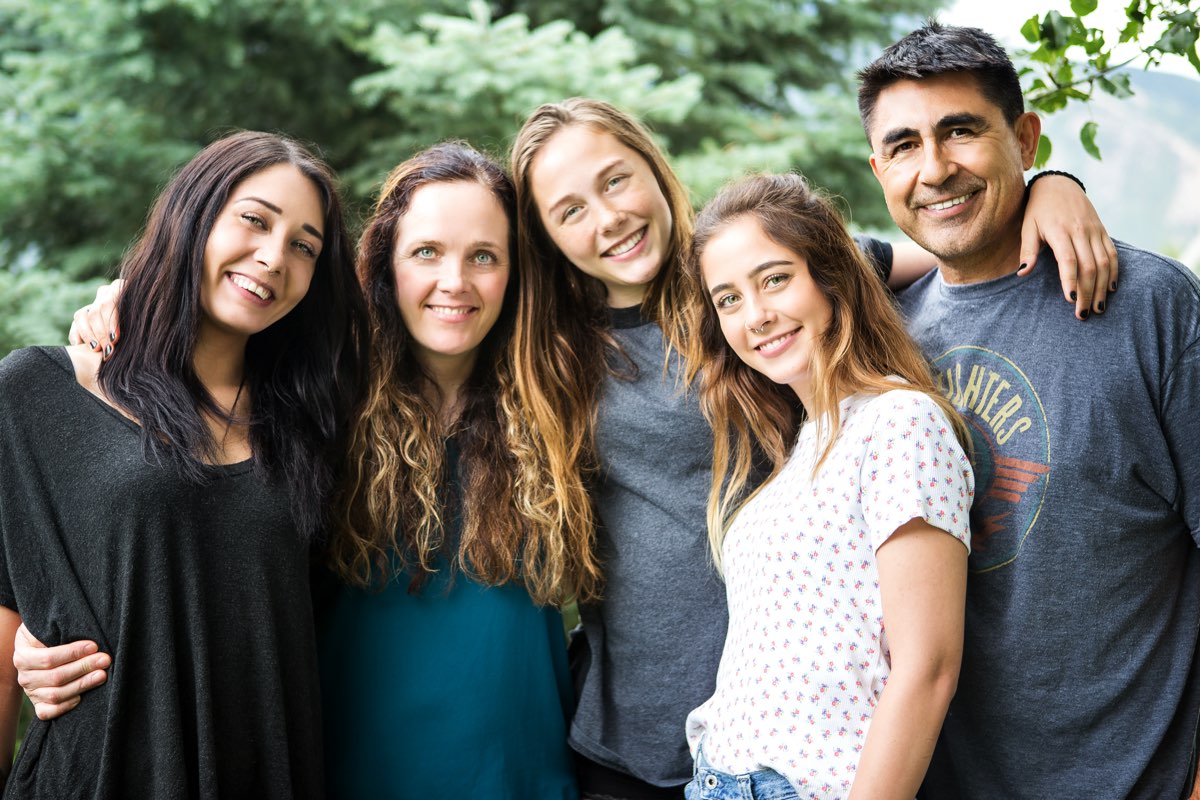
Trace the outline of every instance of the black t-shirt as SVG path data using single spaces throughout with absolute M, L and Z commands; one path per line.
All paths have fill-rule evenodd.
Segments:
M 203 485 L 182 481 L 172 467 L 150 466 L 142 455 L 138 427 L 81 387 L 62 348 L 32 348 L 15 352 L 0 362 L 0 603 L 19 612 L 32 633 L 48 646 L 88 638 L 114 657 L 107 684 L 87 693 L 78 707 L 56 721 L 32 723 L 12 771 L 5 798 L 305 798 L 321 796 L 320 714 L 306 546 L 293 526 L 283 485 L 263 481 L 247 463 L 212 468 L 210 480 Z

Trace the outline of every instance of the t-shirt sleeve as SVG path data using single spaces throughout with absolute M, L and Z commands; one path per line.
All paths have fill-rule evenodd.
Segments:
M 1191 343 L 1168 374 L 1164 383 L 1163 418 L 1163 430 L 1178 473 L 1178 498 L 1175 505 L 1188 527 L 1195 542 L 1200 546 L 1200 446 L 1200 412 L 1200 338 Z
M 0 362 L 0 464 L 5 465 L 0 471 L 0 605 L 18 611 L 11 577 L 9 552 L 19 518 L 20 509 L 16 507 L 19 488 L 16 483 L 20 476 L 19 461 L 12 451 L 13 405 L 18 402 L 20 379 L 17 368 L 26 355 L 18 351 Z
M 900 526 L 915 518 L 922 518 L 932 526 L 945 531 L 970 548 L 969 514 L 974 491 L 974 477 L 969 461 L 943 411 L 931 398 L 919 392 L 896 390 L 885 394 L 877 400 L 879 414 L 866 446 L 861 470 L 862 506 L 873 549 L 877 550 Z
M 882 281 L 886 284 L 891 274 L 893 263 L 893 248 L 891 243 L 873 238 L 865 235 L 858 235 L 854 237 L 857 244 L 867 257 L 868 261 L 877 271 Z

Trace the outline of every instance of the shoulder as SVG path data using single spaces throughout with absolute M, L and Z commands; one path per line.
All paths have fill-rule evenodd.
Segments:
M 898 388 L 883 393 L 855 395 L 846 413 L 844 428 L 854 438 L 865 442 L 870 441 L 886 447 L 893 447 L 898 443 L 907 442 L 920 448 L 930 444 L 936 450 L 961 449 L 952 424 L 945 411 L 929 394 L 912 389 Z
M 864 418 L 884 421 L 910 419 L 916 417 L 927 417 L 931 415 L 944 420 L 945 415 L 942 409 L 934 399 L 924 392 L 902 387 L 876 394 L 863 394 L 855 395 L 852 401 L 856 416 L 860 415 Z
M 1182 293 L 1194 302 L 1200 302 L 1200 279 L 1179 261 L 1116 240 L 1120 273 L 1118 281 L 1118 297 L 1123 288 L 1128 285 L 1134 288 L 1153 292 L 1163 290 Z
M 1170 343 L 1169 347 L 1186 347 L 1200 339 L 1200 278 L 1177 260 L 1116 241 L 1119 268 L 1118 289 L 1112 301 L 1112 310 L 1139 340 L 1150 339 Z
M 52 374 L 70 374 L 71 363 L 64 347 L 58 346 L 33 346 L 19 349 L 11 352 L 0 362 L 0 386 L 15 388 L 27 385 L 32 378 L 46 375 L 48 371 Z

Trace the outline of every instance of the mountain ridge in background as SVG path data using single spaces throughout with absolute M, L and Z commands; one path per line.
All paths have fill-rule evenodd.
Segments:
M 1046 168 L 1069 171 L 1086 183 L 1088 194 L 1114 238 L 1176 258 L 1200 274 L 1200 201 L 1195 192 L 1200 183 L 1200 80 L 1165 73 L 1133 71 L 1131 75 L 1134 96 L 1123 100 L 1098 92 L 1091 103 L 1074 105 L 1043 119 L 1043 132 L 1052 140 L 1053 152 Z M 1097 143 L 1103 159 L 1096 161 L 1083 150 L 1078 131 L 1087 120 L 1098 123 Z

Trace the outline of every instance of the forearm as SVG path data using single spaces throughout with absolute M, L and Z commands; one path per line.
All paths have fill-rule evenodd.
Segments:
M 15 632 L 21 623 L 21 618 L 17 613 L 5 607 L 0 607 L 0 793 L 4 789 L 11 770 L 16 740 L 17 727 L 23 696 L 13 661 L 13 653 Z
M 913 800 L 926 772 L 949 704 L 957 685 L 958 663 L 952 658 L 946 658 L 917 674 L 907 675 L 893 671 L 873 715 L 850 795 L 851 800 L 894 798 L 898 800 Z

